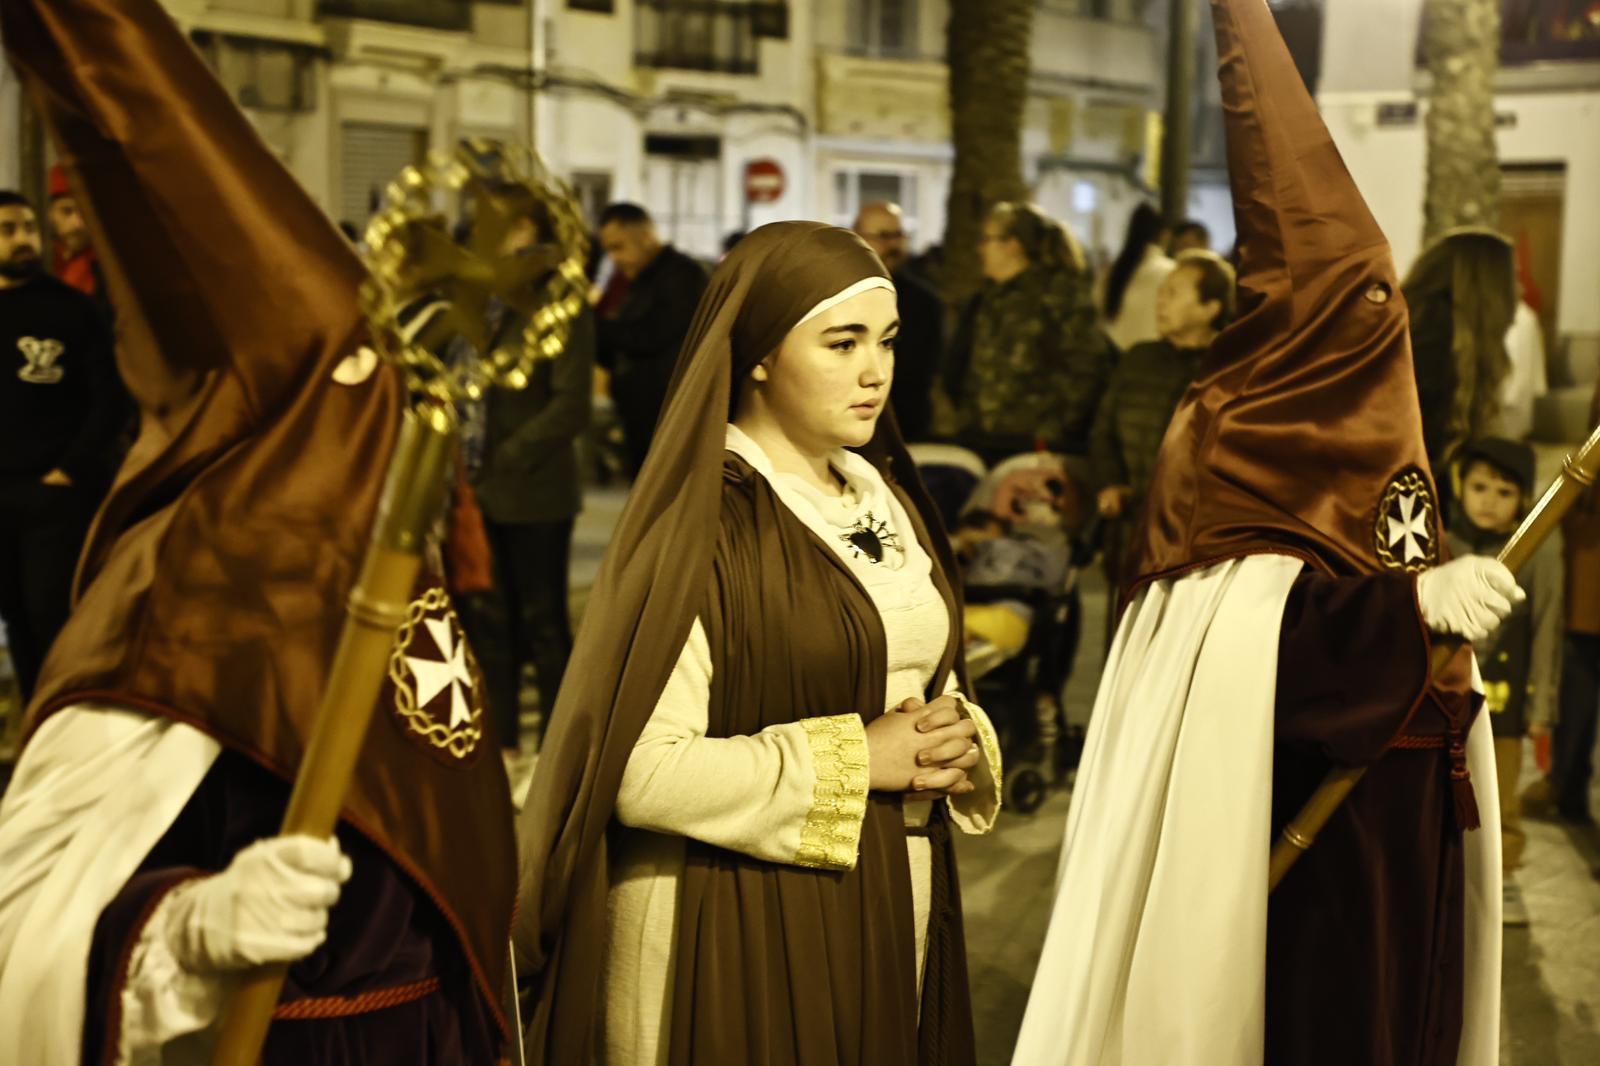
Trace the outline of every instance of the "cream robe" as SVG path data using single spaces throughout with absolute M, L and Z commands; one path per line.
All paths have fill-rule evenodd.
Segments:
M 1100 686 L 1066 829 L 1056 900 L 1014 1058 L 1015 1066 L 1260 1066 L 1264 1052 L 1267 879 L 1278 641 L 1284 605 L 1303 564 L 1286 556 L 1260 555 L 1223 562 L 1181 578 L 1155 582 L 1142 591 L 1122 619 Z M 1500 920 L 1499 811 L 1494 789 L 1479 788 L 1482 830 L 1466 834 L 1465 1024 L 1459 1060 L 1462 1066 L 1492 1066 L 1498 1055 Z M 1469 767 L 1477 781 L 1494 781 L 1493 747 L 1486 716 L 1479 716 L 1468 741 Z
M 0 810 L 0 1063 L 70 1066 L 80 1061 L 88 961 L 95 927 L 100 915 L 189 801 L 221 750 L 216 741 L 187 725 L 128 709 L 99 705 L 74 705 L 51 716 L 28 743 Z M 136 947 L 122 994 L 122 1021 L 116 1063 L 148 1064 L 198 1061 L 167 1041 L 211 1024 L 219 1005 L 218 982 L 179 970 L 157 938 L 144 936 Z

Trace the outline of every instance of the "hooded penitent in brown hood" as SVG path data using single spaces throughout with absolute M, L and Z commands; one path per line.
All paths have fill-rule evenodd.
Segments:
M 152 0 L 3 0 L 5 47 L 41 106 L 85 206 L 119 308 L 120 370 L 143 408 L 143 433 L 99 517 L 81 566 L 79 601 L 48 662 L 29 719 L 30 737 L 55 715 L 84 702 L 110 703 L 189 724 L 226 746 L 212 779 L 227 765 L 292 781 L 320 699 L 407 396 L 398 372 L 366 361 L 353 373 L 333 374 L 361 345 L 364 327 L 357 296 L 364 272 L 355 254 L 256 134 L 168 15 Z M 504 771 L 493 745 L 478 737 L 482 711 L 470 684 L 448 679 L 437 697 L 411 664 L 450 659 L 460 632 L 441 591 L 429 590 L 414 605 L 342 815 L 366 843 L 341 830 L 363 881 L 363 865 L 380 868 L 414 914 L 410 927 L 436 927 L 428 973 L 443 978 L 445 999 L 459 1005 L 463 1055 L 490 1054 L 513 902 L 514 850 Z M 268 807 L 250 831 L 273 833 L 285 791 L 265 777 L 251 786 Z M 449 721 L 450 744 L 435 744 L 424 727 L 435 714 Z M 296 969 L 289 985 L 317 995 L 329 988 Z M 467 722 L 439 710 L 434 699 L 464 703 Z M 369 927 L 360 918 L 344 927 L 359 936 Z
M 674 909 L 666 974 L 608 973 L 608 902 L 628 831 L 614 819 L 625 770 L 698 618 L 705 625 L 713 668 L 706 736 L 740 737 L 854 711 L 869 722 L 882 711 L 885 689 L 885 634 L 877 609 L 837 555 L 783 505 L 769 480 L 726 449 L 736 386 L 819 303 L 887 273 L 865 244 L 847 231 L 812 223 L 780 223 L 761 228 L 742 240 L 711 279 L 685 346 L 662 421 L 601 568 L 521 821 L 522 872 L 516 947 L 524 983 L 528 1061 L 553 1066 L 590 1062 L 611 1013 L 627 1012 L 653 977 L 666 981 L 659 1058 L 676 1066 L 717 1063 L 901 1066 L 971 1063 L 974 1053 L 953 857 L 940 812 L 932 828 L 933 900 L 919 1021 L 905 825 L 898 796 L 870 793 L 856 851 L 830 870 L 799 858 L 773 862 L 677 835 L 681 864 L 666 905 Z M 934 559 L 930 574 L 952 622 L 928 692 L 942 692 L 959 648 L 959 623 L 943 539 L 929 536 L 932 512 L 887 416 L 862 454 L 894 483 L 916 538 Z M 606 990 L 630 985 L 608 1002 Z
M 1391 543 L 1384 505 L 1391 487 L 1404 484 L 1423 508 L 1434 499 L 1412 370 L 1406 310 L 1387 241 L 1373 220 L 1284 47 L 1264 1 L 1214 4 L 1231 185 L 1239 243 L 1237 318 L 1213 344 L 1211 355 L 1174 416 L 1154 476 L 1143 533 L 1135 540 L 1136 583 L 1248 552 L 1289 551 L 1328 573 L 1376 573 L 1397 561 L 1407 569 L 1438 561 L 1440 521 L 1432 510 L 1414 512 L 1416 535 L 1406 544 Z
M 1056 907 L 1014 1060 L 1017 1066 L 1102 1066 L 1106 1063 L 1441 1066 L 1485 1066 L 1498 1056 L 1498 839 L 1479 831 L 1470 778 L 1493 780 L 1492 743 L 1468 696 L 1465 653 L 1440 683 L 1430 682 L 1431 632 L 1474 631 L 1442 607 L 1441 588 L 1487 618 L 1509 609 L 1515 585 L 1502 566 L 1477 558 L 1439 566 L 1441 525 L 1423 441 L 1403 301 L 1385 241 L 1348 175 L 1262 0 L 1212 0 L 1240 255 L 1238 319 L 1217 339 L 1162 442 L 1117 638 L 1105 669 L 1069 816 Z M 1269 901 L 1266 860 L 1272 839 L 1334 766 L 1364 766 L 1367 774 Z M 1490 788 L 1482 809 L 1490 824 L 1497 814 Z

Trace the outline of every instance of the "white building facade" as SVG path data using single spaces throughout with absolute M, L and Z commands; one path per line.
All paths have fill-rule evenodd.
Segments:
M 668 235 L 691 252 L 710 256 L 726 234 L 780 218 L 819 218 L 848 226 L 860 205 L 878 199 L 901 203 L 915 248 L 941 239 L 952 160 L 945 53 L 946 0 L 814 0 L 798 3 L 679 3 L 674 0 L 550 0 L 537 126 L 539 150 L 586 192 L 637 200 L 654 211 Z M 1143 22 L 1144 0 L 1041 0 L 1035 27 L 1033 93 L 1026 118 L 1025 161 L 1038 198 L 1091 242 L 1113 247 L 1144 182 L 1151 117 L 1159 102 L 1159 35 Z M 770 202 L 748 203 L 744 188 L 748 166 L 775 162 L 784 175 L 782 195 Z
M 1517 23 L 1505 22 L 1495 98 L 1497 145 L 1503 180 L 1500 229 L 1523 247 L 1541 297 L 1552 395 L 1538 415 L 1546 436 L 1569 436 L 1587 424 L 1587 406 L 1600 365 L 1600 185 L 1600 27 L 1562 26 L 1565 3 L 1521 4 Z M 1425 126 L 1428 80 L 1416 57 L 1423 0 L 1343 0 L 1326 4 L 1319 106 L 1343 157 L 1393 247 L 1398 268 L 1403 274 L 1421 249 L 1427 153 Z
M 667 237 L 694 254 L 713 257 L 727 234 L 781 218 L 816 218 L 849 224 L 861 203 L 883 199 L 901 202 L 917 249 L 942 239 L 952 158 L 945 51 L 947 0 L 162 0 L 272 147 L 334 219 L 361 225 L 398 169 L 471 134 L 534 142 L 556 171 L 571 179 L 591 213 L 610 200 L 635 199 L 653 211 Z M 1092 250 L 1114 255 L 1128 212 L 1151 190 L 1162 93 L 1165 3 L 1154 0 L 1040 0 L 1034 31 L 1032 91 L 1025 118 L 1025 169 L 1038 201 L 1070 224 Z M 24 129 L 15 84 L 0 81 L 0 135 L 9 145 L 32 136 L 35 156 L 46 154 L 37 130 Z M 759 203 L 746 196 L 746 170 L 753 162 L 782 174 L 781 192 L 769 179 Z M 0 179 L 15 185 L 30 156 L 16 151 Z
M 363 223 L 390 177 L 432 149 L 448 149 L 464 136 L 481 135 L 525 141 L 531 128 L 532 96 L 526 75 L 533 23 L 522 0 L 471 3 L 430 0 L 162 0 L 272 147 L 334 219 Z

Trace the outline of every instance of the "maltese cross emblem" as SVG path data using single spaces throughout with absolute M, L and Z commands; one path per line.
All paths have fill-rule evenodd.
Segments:
M 1375 546 L 1379 560 L 1386 568 L 1416 572 L 1425 570 L 1437 563 L 1440 551 L 1436 504 L 1427 479 L 1415 468 L 1396 476 L 1385 492 L 1378 510 L 1375 532 Z
M 483 735 L 483 705 L 477 682 L 477 667 L 459 620 L 444 590 L 434 587 L 409 606 L 407 620 L 397 632 L 388 670 L 394 687 L 395 711 L 409 731 L 457 759 L 465 759 L 476 749 Z

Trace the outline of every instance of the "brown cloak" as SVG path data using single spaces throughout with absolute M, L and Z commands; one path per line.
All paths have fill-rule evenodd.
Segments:
M 593 1061 L 603 1025 L 608 876 L 608 831 L 622 772 L 698 614 L 705 617 L 713 655 L 712 734 L 748 734 L 772 723 L 857 710 L 870 719 L 881 710 L 886 651 L 877 612 L 831 551 L 786 512 L 764 480 L 724 453 L 724 431 L 738 382 L 817 304 L 863 278 L 888 275 L 868 247 L 848 231 L 813 223 L 779 223 L 746 236 L 714 275 L 696 316 L 654 444 L 606 554 L 519 828 L 523 862 L 515 947 L 524 980 L 529 1062 L 565 1066 Z M 909 877 L 898 797 L 871 797 L 856 870 L 844 873 L 775 866 L 690 841 L 681 894 L 669 1055 L 678 1065 L 722 1063 L 899 1066 L 971 1063 L 974 1056 L 953 859 L 942 821 L 934 827 L 935 894 L 920 1031 L 917 1016 Z M 952 609 L 950 669 L 961 635 L 948 551 L 890 415 L 863 453 L 898 482 Z
M 333 383 L 332 372 L 363 340 L 358 290 L 365 273 L 353 251 L 258 136 L 172 20 L 154 0 L 2 0 L 0 11 L 6 49 L 45 113 L 89 220 L 117 307 L 121 373 L 141 405 L 142 434 L 96 521 L 79 573 L 80 600 L 47 661 L 28 721 L 29 736 L 48 715 L 77 702 L 105 700 L 187 722 L 282 778 L 292 781 L 320 698 L 407 398 L 398 372 L 384 366 L 353 386 Z M 393 688 L 386 688 L 342 816 L 378 847 L 446 921 L 488 1013 L 498 1017 L 514 889 L 514 845 L 505 771 L 491 743 L 457 757 L 408 727 Z M 405 688 L 405 657 L 449 658 L 413 625 L 417 645 L 398 646 L 392 675 Z M 441 591 L 432 589 L 435 622 L 449 611 Z
M 1351 180 L 1262 0 L 1212 0 L 1228 141 L 1229 174 L 1240 241 L 1238 318 L 1217 340 L 1170 424 L 1158 461 L 1143 527 L 1135 536 L 1132 588 L 1248 554 L 1287 553 L 1308 566 L 1291 593 L 1280 632 L 1272 825 L 1279 830 L 1335 764 L 1369 766 L 1369 773 L 1269 902 L 1266 1060 L 1273 1063 L 1453 1064 L 1461 1027 L 1464 901 L 1461 828 L 1477 825 L 1463 742 L 1474 712 L 1464 652 L 1445 679 L 1429 684 L 1430 637 L 1420 619 L 1411 576 L 1443 559 L 1442 526 L 1422 431 L 1405 307 L 1388 245 Z

